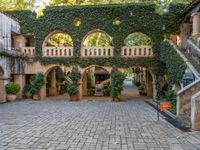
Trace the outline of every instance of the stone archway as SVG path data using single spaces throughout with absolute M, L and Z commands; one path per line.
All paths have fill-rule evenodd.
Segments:
M 95 92 L 95 88 L 97 84 L 100 85 L 104 86 L 106 84 L 110 82 L 110 78 L 109 76 L 111 75 L 109 75 L 111 71 L 111 66 L 110 68 L 102 66 L 96 65 L 92 65 L 86 68 L 82 69 L 82 77 L 81 82 L 82 80 L 82 96 L 94 96 Z M 99 96 L 105 96 L 103 92 L 102 94 L 99 94 Z M 90 79 L 91 80 L 89 85 L 88 83 L 89 78 Z M 87 87 L 89 86 L 90 88 Z M 92 94 L 90 93 L 94 93 Z M 96 96 L 98 96 L 97 94 Z M 91 91 L 92 90 L 94 91 Z
M 156 97 L 156 90 L 155 81 L 155 77 L 150 68 L 147 68 L 142 66 L 138 66 L 140 69 L 141 70 L 137 73 L 135 73 L 133 72 L 133 79 L 137 79 L 135 80 L 140 83 L 140 85 L 143 84 L 145 89 L 145 95 L 146 97 L 155 99 Z M 138 92 L 139 84 L 137 88 L 136 83 L 132 83 L 132 81 L 128 80 L 127 85 L 128 83 L 128 87 L 127 88 L 123 87 L 125 88 L 125 92 L 123 89 L 122 94 L 126 94 L 123 97 L 123 99 L 134 99 L 142 96 L 140 95 L 139 94 L 139 90 Z M 123 73 L 125 73 L 128 68 L 119 68 L 119 71 Z M 123 81 L 127 81 L 127 79 L 126 79 Z
M 57 96 L 61 94 L 61 88 L 62 80 L 64 80 L 64 71 L 58 66 L 56 66 L 52 68 L 47 71 L 45 75 L 46 85 L 46 96 Z
M 51 65 L 42 69 L 44 70 L 41 72 L 44 72 L 45 76 L 45 80 L 47 83 L 47 78 L 48 74 L 50 74 L 52 70 L 56 69 L 54 68 L 59 68 L 61 70 L 66 73 L 67 72 L 71 71 L 72 67 L 66 67 L 59 65 Z M 42 100 L 43 99 L 47 97 L 48 96 L 47 92 L 47 88 L 46 84 L 41 88 L 40 92 L 40 96 Z M 53 91 L 54 94 L 51 96 L 56 95 L 56 90 Z M 56 88 L 55 83 L 54 81 L 53 89 L 54 88 Z M 54 75 L 56 74 L 52 73 L 53 76 L 56 77 Z
M 6 95 L 4 81 L 4 71 L 2 67 L 0 65 L 0 90 L 1 88 L 0 93 L 0 103 L 3 102 L 7 101 L 6 100 Z

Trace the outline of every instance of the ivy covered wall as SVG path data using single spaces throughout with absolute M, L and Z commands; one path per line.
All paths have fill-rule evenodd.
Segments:
M 169 12 L 162 15 L 156 12 L 156 5 L 152 4 L 115 4 L 113 5 L 105 5 L 83 6 L 67 6 L 47 7 L 44 11 L 44 15 L 38 18 L 36 16 L 33 12 L 27 10 L 21 11 L 15 11 L 9 12 L 12 16 L 17 18 L 21 25 L 21 32 L 24 34 L 34 34 L 35 38 L 36 55 L 35 60 L 38 60 L 44 64 L 51 64 L 56 63 L 68 65 L 73 65 L 77 64 L 84 67 L 93 64 L 110 66 L 114 65 L 120 67 L 127 67 L 135 65 L 141 65 L 148 68 L 153 66 L 158 75 L 163 71 L 166 66 L 163 62 L 160 61 L 160 55 L 161 43 L 165 33 L 179 32 L 179 27 L 182 21 L 181 12 L 185 6 L 181 4 L 170 5 Z M 81 43 L 87 33 L 95 29 L 99 29 L 104 31 L 112 37 L 114 49 L 114 57 L 110 58 L 80 58 Z M 42 45 L 46 36 L 57 29 L 70 35 L 73 39 L 74 51 L 74 57 L 70 58 L 58 57 L 60 58 L 52 58 L 42 57 Z M 124 41 L 127 36 L 134 32 L 142 32 L 151 38 L 154 57 L 152 58 L 120 58 L 121 47 L 124 45 Z M 76 26 L 73 21 L 78 17 L 81 21 L 80 26 Z M 112 24 L 117 17 L 120 21 L 120 24 Z

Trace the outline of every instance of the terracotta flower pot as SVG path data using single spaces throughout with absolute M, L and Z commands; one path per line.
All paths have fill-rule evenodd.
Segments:
M 37 94 L 34 94 L 33 97 L 34 100 L 39 100 L 40 98 L 41 97 Z
M 73 95 L 75 96 L 70 96 L 70 100 L 73 101 L 78 101 L 78 95 Z
M 139 90 L 139 94 L 140 96 L 144 96 L 145 94 L 144 90 Z
M 121 99 L 117 98 L 113 98 L 112 101 L 113 102 L 121 102 Z
M 32 94 L 29 92 L 24 96 L 27 98 L 31 98 Z
M 10 102 L 15 102 L 16 101 L 16 97 L 18 96 L 11 94 L 7 94 L 7 100 Z

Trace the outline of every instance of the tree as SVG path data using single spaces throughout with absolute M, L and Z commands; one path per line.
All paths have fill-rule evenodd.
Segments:
M 3 10 L 18 10 L 29 9 L 33 9 L 34 7 L 34 3 L 35 5 L 36 0 L 0 0 L 0 9 Z
M 62 46 L 73 46 L 73 42 L 71 37 L 67 34 L 61 33 L 57 33 L 53 35 L 48 39 L 47 44 L 47 46 L 57 46 L 55 47 Z
M 136 32 L 134 33 L 133 33 L 129 35 L 128 36 L 125 40 L 124 43 L 126 46 L 132 46 L 147 45 L 151 45 L 151 39 L 146 35 L 140 32 Z

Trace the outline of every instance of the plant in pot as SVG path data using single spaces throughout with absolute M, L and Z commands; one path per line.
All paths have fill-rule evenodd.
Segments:
M 121 100 L 121 92 L 123 89 L 123 82 L 125 78 L 125 75 L 119 71 L 118 72 L 117 68 L 113 67 L 112 71 L 111 72 L 111 95 L 113 102 L 120 102 Z
M 138 89 L 139 91 L 139 95 L 144 96 L 145 94 L 145 85 L 143 84 L 141 84 Z
M 31 98 L 32 95 L 31 90 L 32 86 L 30 84 L 26 84 L 23 89 L 23 96 L 27 98 Z
M 70 99 L 73 101 L 77 101 L 78 99 L 78 95 L 77 97 L 78 91 L 78 85 L 73 83 L 72 83 L 68 85 L 67 90 L 68 94 L 70 95 Z
M 79 85 L 78 81 L 79 82 L 81 78 L 81 72 L 79 71 L 77 66 L 74 66 L 72 70 L 69 75 L 69 76 L 72 81 L 68 86 L 67 90 L 69 95 L 70 95 L 71 100 L 76 100 L 76 101 L 80 99 L 79 95 L 79 91 L 78 87 Z
M 13 101 L 11 102 L 16 101 L 16 96 L 17 98 L 16 94 L 20 91 L 20 85 L 19 84 L 14 82 L 9 82 L 11 83 L 6 84 L 5 89 L 6 87 L 7 96 L 7 100 L 9 101 Z
M 39 92 L 43 85 L 45 84 L 44 75 L 44 74 L 40 72 L 36 74 L 33 78 L 30 85 L 31 85 L 30 92 L 32 93 L 34 101 L 35 100 L 36 100 L 40 99 Z

